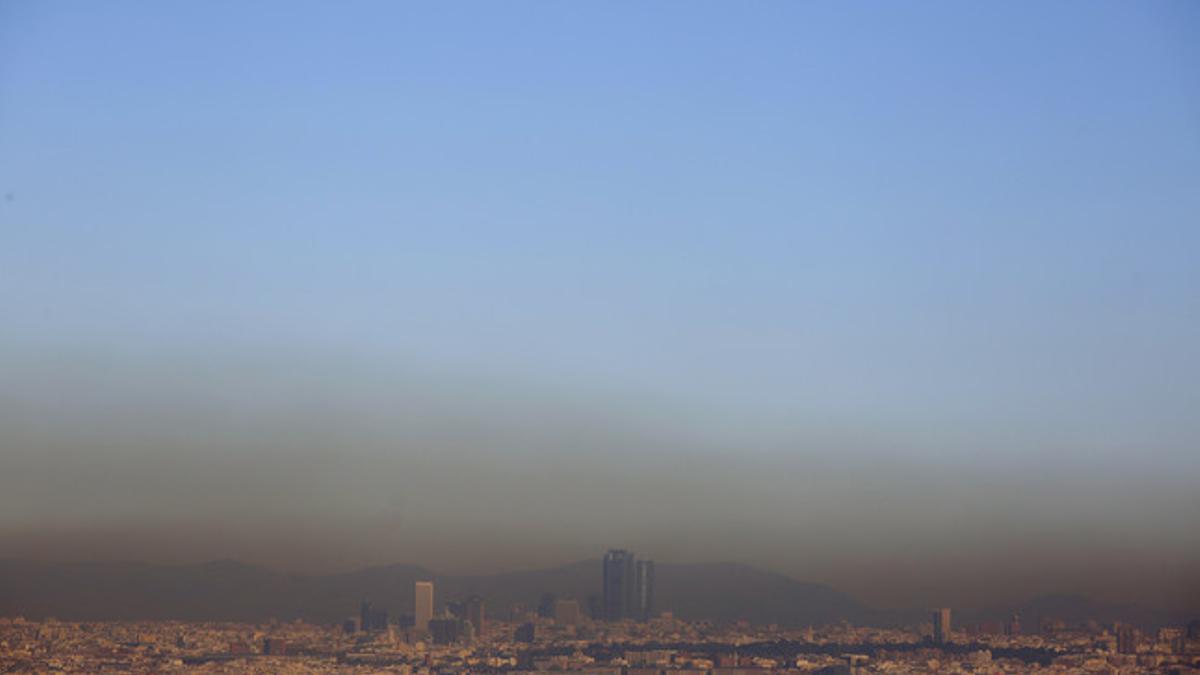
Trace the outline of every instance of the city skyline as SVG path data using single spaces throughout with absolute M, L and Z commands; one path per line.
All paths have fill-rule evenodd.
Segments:
M 691 621 L 749 622 L 795 627 L 849 623 L 882 627 L 929 623 L 935 640 L 942 612 L 951 612 L 972 627 L 1012 636 L 1043 632 L 1048 618 L 1069 626 L 1087 619 L 1153 627 L 1186 623 L 1199 612 L 1193 605 L 1173 608 L 1107 603 L 1096 597 L 1024 592 L 986 606 L 958 605 L 931 610 L 925 604 L 896 607 L 877 606 L 837 588 L 785 576 L 739 563 L 663 564 L 667 591 L 661 600 L 653 585 L 648 590 L 653 611 L 609 607 L 603 600 L 611 587 L 622 603 L 627 593 L 620 580 L 614 581 L 607 571 L 613 553 L 629 553 L 612 549 L 605 556 L 559 567 L 457 577 L 410 565 L 388 565 L 321 575 L 303 575 L 227 561 L 175 566 L 134 563 L 43 563 L 0 559 L 0 596 L 6 599 L 0 612 L 38 619 L 103 620 L 154 619 L 169 616 L 205 620 L 277 618 L 280 611 L 297 620 L 342 622 L 345 592 L 362 598 L 351 630 L 371 632 L 395 623 L 428 636 L 427 620 L 454 617 L 488 629 L 484 618 L 489 614 L 513 620 L 526 615 L 559 619 L 559 612 L 603 622 L 646 622 L 664 614 Z M 88 587 L 91 602 L 78 606 L 72 594 L 58 590 Z M 238 609 L 223 613 L 221 597 Z M 120 608 L 114 613 L 105 608 L 108 603 Z
M 1200 619 L 1151 618 L 1128 607 L 1070 606 L 1059 598 L 1036 612 L 1036 630 L 1022 631 L 1017 612 L 1002 626 L 994 614 L 962 614 L 949 607 L 934 608 L 926 621 L 908 614 L 827 614 L 820 618 L 695 615 L 696 607 L 712 608 L 717 596 L 756 593 L 748 570 L 725 566 L 713 577 L 666 601 L 664 611 L 654 614 L 656 565 L 623 549 L 609 549 L 600 560 L 588 562 L 582 580 L 592 590 L 585 615 L 576 599 L 546 592 L 562 574 L 550 570 L 542 581 L 524 578 L 524 592 L 503 611 L 488 613 L 487 604 L 520 584 L 503 583 L 483 591 L 480 578 L 421 580 L 426 570 L 386 568 L 368 584 L 357 618 L 328 622 L 299 608 L 294 587 L 260 607 L 272 614 L 265 624 L 246 623 L 247 616 L 180 620 L 186 604 L 175 598 L 162 607 L 172 619 L 70 616 L 80 606 L 68 607 L 66 620 L 45 616 L 0 616 L 0 666 L 8 670 L 60 669 L 65 659 L 87 672 L 103 668 L 145 673 L 219 665 L 227 672 L 376 672 L 381 665 L 406 675 L 434 672 L 580 672 L 595 675 L 858 675 L 869 672 L 912 673 L 944 672 L 946 666 L 977 672 L 1028 672 L 1051 666 L 1064 675 L 1086 675 L 1100 668 L 1132 674 L 1178 672 L 1200 665 Z M 823 591 L 807 597 L 751 597 L 742 607 L 755 613 L 768 606 L 810 610 Z M 144 569 L 118 573 L 152 595 L 173 594 L 167 577 Z M 394 596 L 404 575 L 418 575 L 411 583 L 413 615 L 393 615 L 384 596 Z M 225 561 L 205 572 L 228 592 L 230 579 L 250 571 Z M 255 603 L 251 592 L 226 605 L 218 595 L 206 595 L 197 605 L 210 610 Z M 338 592 L 320 591 L 316 594 L 341 606 L 350 588 L 344 576 L 337 579 Z M 663 580 L 669 587 L 695 570 L 668 564 Z M 9 570 L 0 562 L 0 597 L 12 604 Z M 434 590 L 443 581 L 455 587 L 438 606 Z M 107 607 L 135 608 L 137 600 L 128 595 Z M 154 585 L 142 585 L 138 576 L 154 576 Z M 259 576 L 254 585 L 280 588 Z M 196 590 L 196 576 L 188 574 L 187 588 Z M 86 584 L 94 590 L 110 586 L 103 582 Z M 541 594 L 536 611 L 527 600 Z

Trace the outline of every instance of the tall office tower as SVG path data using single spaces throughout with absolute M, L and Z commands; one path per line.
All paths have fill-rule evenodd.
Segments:
M 554 593 L 546 593 L 542 595 L 538 605 L 537 612 L 538 616 L 542 618 L 552 618 L 557 597 Z
M 937 643 L 945 643 L 949 641 L 951 633 L 951 612 L 950 608 L 940 608 L 933 611 L 933 640 Z
M 372 603 L 365 600 L 361 602 L 360 611 L 360 621 L 359 626 L 361 630 L 365 632 L 386 631 L 388 624 L 388 613 L 384 610 L 373 607 Z
M 432 581 L 416 581 L 415 586 L 414 628 L 419 632 L 427 632 L 429 628 L 429 622 L 433 618 L 434 596 L 434 587 Z
M 636 610 L 637 618 L 644 621 L 652 617 L 654 606 L 654 562 L 649 560 L 638 560 L 636 564 Z
M 603 581 L 602 594 L 605 620 L 614 621 L 632 617 L 636 606 L 635 569 L 635 557 L 631 552 L 614 548 L 606 553 L 603 563 Z
M 465 617 L 472 625 L 475 637 L 482 637 L 486 629 L 485 604 L 483 599 L 477 595 L 473 595 L 465 602 Z
M 365 632 L 369 632 L 371 629 L 373 606 L 370 602 L 364 599 L 360 605 L 360 610 L 359 629 Z

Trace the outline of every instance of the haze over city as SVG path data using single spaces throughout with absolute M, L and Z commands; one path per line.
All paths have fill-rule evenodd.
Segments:
M 553 568 L 624 547 L 664 564 L 733 561 L 832 587 L 877 608 L 984 607 L 1056 592 L 1177 611 L 1200 608 L 1200 7 L 1188 2 L 933 3 L 2 3 L 0 11 L 0 557 L 47 561 L 138 561 L 181 564 L 226 559 L 314 575 L 403 562 L 454 575 Z

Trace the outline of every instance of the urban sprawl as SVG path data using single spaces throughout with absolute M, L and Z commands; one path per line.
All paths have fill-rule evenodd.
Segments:
M 1045 621 L 1024 629 L 1016 615 L 1002 626 L 954 626 L 951 608 L 934 609 L 926 623 L 904 628 L 870 628 L 842 624 L 798 629 L 736 622 L 729 624 L 681 620 L 654 604 L 654 563 L 615 549 L 604 557 L 597 602 L 547 596 L 534 607 L 504 607 L 502 620 L 489 613 L 486 597 L 449 598 L 436 613 L 434 581 L 417 581 L 412 613 L 394 616 L 364 599 L 355 615 L 338 624 L 317 625 L 300 621 L 259 624 L 174 622 L 76 622 L 0 617 L 0 672 L 399 673 L 409 675 L 522 672 L 574 672 L 595 675 L 766 675 L 770 673 L 1090 673 L 1200 673 L 1200 621 L 1146 632 L 1131 625 Z

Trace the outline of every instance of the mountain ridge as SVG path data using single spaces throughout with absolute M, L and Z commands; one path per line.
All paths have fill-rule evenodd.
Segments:
M 599 594 L 601 560 L 585 560 L 554 567 L 471 575 L 443 575 L 418 565 L 394 563 L 329 574 L 291 573 L 229 559 L 172 565 L 127 561 L 41 561 L 11 558 L 0 560 L 0 616 L 53 617 L 63 620 L 180 620 L 261 622 L 271 619 L 333 623 L 356 613 L 360 601 L 366 599 L 396 615 L 407 613 L 413 604 L 413 582 L 422 578 L 435 581 L 437 606 L 475 594 L 484 597 L 493 616 L 506 617 L 514 603 L 532 609 L 545 593 L 576 598 L 586 612 L 589 596 Z M 656 605 L 684 619 L 726 622 L 744 619 L 756 624 L 791 626 L 820 625 L 845 621 L 859 625 L 899 626 L 923 623 L 929 616 L 925 609 L 882 610 L 873 608 L 834 588 L 732 561 L 712 563 L 657 563 Z M 1080 596 L 1044 595 L 1020 603 L 958 613 L 959 624 L 1002 620 L 1019 613 L 1027 631 L 1036 629 L 1042 617 L 1054 617 L 1074 625 L 1086 619 L 1109 622 L 1121 619 L 1150 627 L 1183 622 L 1189 617 L 1130 605 L 1105 605 Z

